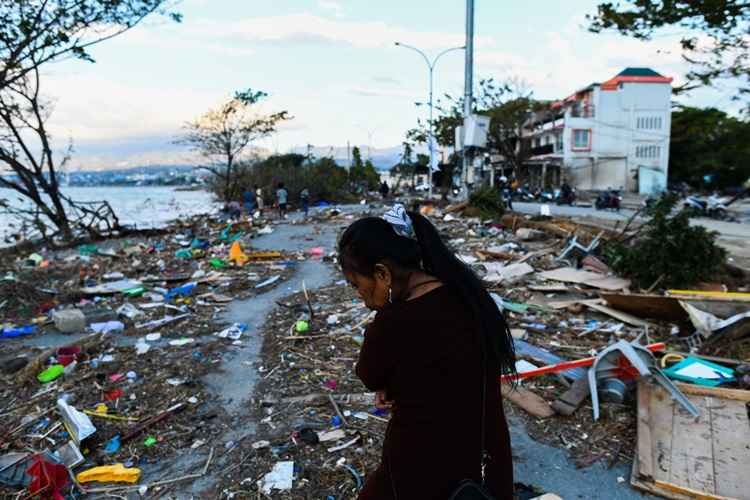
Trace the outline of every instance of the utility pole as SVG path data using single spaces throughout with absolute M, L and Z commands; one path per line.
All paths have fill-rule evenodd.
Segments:
M 423 51 L 410 45 L 404 44 L 399 42 L 395 42 L 395 46 L 403 47 L 415 51 L 421 55 L 425 61 L 428 67 L 429 95 L 429 99 L 428 103 L 429 109 L 429 119 L 428 124 L 429 128 L 428 139 L 430 161 L 428 171 L 428 181 L 429 187 L 428 196 L 431 200 L 433 193 L 433 170 L 436 160 L 435 154 L 436 144 L 434 134 L 433 111 L 434 68 L 439 59 L 446 53 L 456 50 L 463 50 L 465 47 L 455 47 L 447 49 L 441 52 L 431 61 Z
M 464 103 L 464 122 L 466 125 L 466 119 L 470 117 L 472 113 L 473 89 L 473 64 L 474 12 L 474 0 L 466 0 L 466 32 L 465 55 L 465 80 Z M 463 143 L 464 147 L 462 157 L 463 157 L 461 179 L 461 199 L 468 199 L 468 192 L 467 179 L 469 168 L 471 168 L 471 159 L 466 144 L 466 126 L 463 127 L 464 139 Z

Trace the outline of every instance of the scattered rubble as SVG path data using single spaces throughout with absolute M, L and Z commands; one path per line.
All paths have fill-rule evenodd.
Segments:
M 288 295 L 266 319 L 263 332 L 247 332 L 244 324 L 217 324 L 218 315 L 232 299 L 264 293 L 290 276 L 296 260 L 310 258 L 333 259 L 316 247 L 303 254 L 253 253 L 251 236 L 258 226 L 221 224 L 200 218 L 159 240 L 124 243 L 101 252 L 88 248 L 67 256 L 46 256 L 32 267 L 5 266 L 10 273 L 0 284 L 20 291 L 4 314 L 3 334 L 33 339 L 84 320 L 109 333 L 93 333 L 62 346 L 81 350 L 48 349 L 18 359 L 0 340 L 1 364 L 10 384 L 0 391 L 0 414 L 10 424 L 0 440 L 0 483 L 20 487 L 6 472 L 25 460 L 56 460 L 80 472 L 95 466 L 120 464 L 128 470 L 171 458 L 181 450 L 211 449 L 204 475 L 218 443 L 212 441 L 233 423 L 200 381 L 202 375 L 214 369 L 224 353 L 248 334 L 264 336 L 261 358 L 256 365 L 260 380 L 248 411 L 257 426 L 250 436 L 226 444 L 220 470 L 214 472 L 213 498 L 250 498 L 262 494 L 277 498 L 352 498 L 378 463 L 389 414 L 374 407 L 374 398 L 355 376 L 354 367 L 367 324 L 374 316 L 342 281 Z M 655 372 L 684 381 L 675 386 L 686 395 L 703 388 L 699 378 L 686 390 L 685 366 L 709 361 L 722 375 L 706 375 L 724 391 L 750 395 L 750 296 L 746 281 L 722 281 L 730 290 L 710 291 L 707 285 L 688 290 L 643 289 L 613 272 L 602 247 L 623 233 L 550 216 L 528 217 L 512 213 L 485 221 L 465 215 L 466 206 L 423 207 L 462 260 L 479 272 L 508 321 L 517 346 L 519 385 L 503 384 L 507 413 L 522 418 L 534 439 L 566 449 L 580 468 L 600 462 L 607 468 L 638 458 L 632 484 L 643 483 L 642 439 L 650 424 L 639 418 L 643 411 L 642 388 Z M 599 420 L 595 420 L 588 371 L 602 351 L 617 343 L 650 347 L 637 354 L 652 363 L 648 376 L 612 351 L 610 371 L 598 378 Z M 343 229 L 354 217 L 338 207 L 313 213 L 307 222 L 312 232 L 326 226 Z M 77 442 L 59 399 L 92 422 L 96 432 Z M 63 371 L 47 384 L 35 380 L 43 369 L 60 364 Z M 647 401 L 673 409 L 670 397 Z M 750 455 L 739 450 L 738 464 L 747 463 Z M 691 481 L 679 488 L 697 490 Z M 24 273 L 37 277 L 31 283 Z

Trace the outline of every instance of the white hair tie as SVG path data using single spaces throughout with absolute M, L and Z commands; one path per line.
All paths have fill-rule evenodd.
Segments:
M 412 221 L 402 204 L 396 204 L 383 215 L 383 219 L 387 221 L 393 228 L 396 233 L 401 236 L 416 240 L 415 234 Z

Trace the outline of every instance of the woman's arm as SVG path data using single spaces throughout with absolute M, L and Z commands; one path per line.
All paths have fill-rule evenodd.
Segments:
M 388 343 L 387 332 L 382 329 L 377 319 L 369 325 L 365 333 L 365 339 L 360 352 L 358 361 L 355 370 L 357 375 L 368 389 L 374 391 L 384 390 L 389 376 L 395 364 L 393 349 L 389 348 Z

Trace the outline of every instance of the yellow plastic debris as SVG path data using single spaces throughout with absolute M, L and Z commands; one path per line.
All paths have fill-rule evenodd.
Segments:
M 78 482 L 83 483 L 95 481 L 102 482 L 120 482 L 135 483 L 140 479 L 141 470 L 137 468 L 125 468 L 122 463 L 111 465 L 94 467 L 78 474 L 76 478 Z
M 243 252 L 239 241 L 235 241 L 232 245 L 230 249 L 229 256 L 229 260 L 234 262 L 238 265 L 244 265 L 250 258 Z

